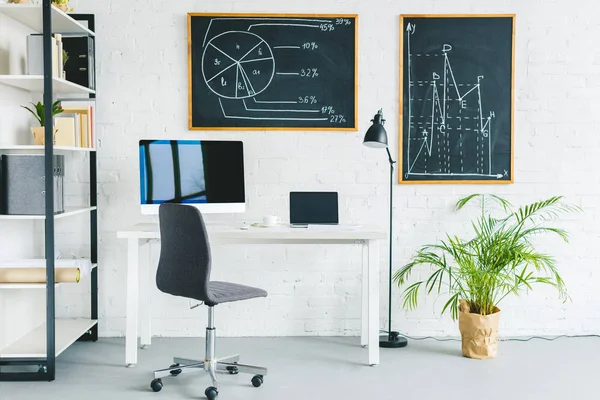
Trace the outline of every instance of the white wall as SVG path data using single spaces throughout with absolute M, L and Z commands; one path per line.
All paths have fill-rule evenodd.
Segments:
M 589 42 L 600 34 L 600 28 L 594 18 L 595 3 L 589 0 L 579 2 L 496 0 L 362 1 L 308 0 L 303 2 L 182 0 L 176 2 L 163 0 L 102 1 L 80 0 L 74 2 L 77 11 L 96 13 L 97 28 L 99 152 L 99 199 L 101 223 L 100 282 L 101 334 L 123 335 L 125 324 L 125 244 L 115 238 L 118 229 L 140 221 L 138 200 L 137 141 L 144 137 L 241 139 L 245 142 L 248 198 L 247 220 L 254 220 L 269 212 L 287 216 L 286 196 L 291 189 L 337 189 L 342 196 L 341 221 L 387 226 L 387 163 L 385 154 L 364 148 L 360 140 L 377 108 L 384 107 L 393 151 L 397 150 L 398 80 L 399 13 L 517 13 L 515 152 L 515 184 L 492 186 L 438 185 L 395 185 L 394 269 L 404 264 L 417 247 L 451 233 L 465 232 L 467 221 L 464 215 L 455 215 L 451 208 L 459 196 L 477 191 L 502 194 L 518 204 L 558 194 L 585 208 L 585 216 L 575 216 L 561 224 L 573 234 L 569 246 L 546 240 L 541 244 L 554 253 L 573 300 L 563 305 L 549 289 L 540 290 L 503 303 L 502 335 L 516 335 L 600 332 L 597 256 L 593 250 L 600 234 L 597 224 L 600 173 L 595 166 L 599 154 L 600 112 L 596 93 L 600 85 L 600 54 Z M 186 12 L 250 12 L 359 13 L 359 132 L 191 132 L 187 130 L 187 49 Z M 240 246 L 215 248 L 215 277 L 264 287 L 271 295 L 267 298 L 220 307 L 216 323 L 222 335 L 355 335 L 359 333 L 360 248 L 307 246 L 281 247 Z M 155 334 L 172 336 L 203 335 L 204 309 L 188 310 L 186 300 L 169 297 L 152 289 Z M 425 298 L 418 309 L 409 313 L 400 309 L 400 290 L 394 289 L 394 327 L 412 335 L 458 335 L 456 324 L 447 316 L 438 316 L 444 299 Z M 387 326 L 387 259 L 381 259 L 381 327 Z M 158 251 L 155 245 L 143 254 L 152 282 Z M 72 294 L 73 303 L 82 295 Z M 380 254 L 388 254 L 384 243 Z

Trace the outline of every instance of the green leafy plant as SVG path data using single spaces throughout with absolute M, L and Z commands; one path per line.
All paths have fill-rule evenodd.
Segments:
M 67 51 L 63 49 L 62 51 L 63 61 L 63 65 L 64 67 L 69 59 L 69 55 Z
M 31 103 L 35 109 L 25 106 L 20 106 L 27 110 L 37 119 L 40 124 L 40 126 L 44 126 L 45 122 L 45 118 L 44 105 L 40 102 L 36 103 L 38 104 Z M 62 113 L 63 109 L 60 101 L 57 101 L 52 104 L 52 116 Z
M 494 308 L 509 294 L 519 295 L 523 290 L 532 289 L 533 284 L 547 284 L 556 288 L 561 299 L 568 300 L 565 284 L 556 267 L 553 257 L 537 251 L 532 241 L 534 236 L 546 233 L 556 235 L 567 242 L 569 237 L 564 230 L 544 225 L 546 222 L 568 212 L 579 211 L 579 208 L 562 203 L 562 197 L 554 197 L 515 209 L 506 199 L 493 195 L 472 194 L 459 200 L 455 209 L 460 210 L 473 201 L 479 200 L 481 214 L 472 224 L 475 236 L 467 241 L 455 236 L 446 235 L 446 239 L 434 244 L 423 246 L 409 262 L 394 274 L 393 280 L 400 286 L 405 284 L 414 268 L 421 265 L 429 265 L 433 267 L 433 271 L 427 279 L 420 280 L 407 286 L 403 292 L 403 307 L 411 310 L 417 306 L 420 288 L 424 287 L 429 294 L 436 290 L 439 295 L 445 288 L 450 297 L 442 309 L 442 314 L 449 309 L 454 320 L 458 319 L 458 308 L 460 298 L 468 302 L 472 313 L 487 315 L 494 313 Z M 499 205 L 505 214 L 500 217 L 494 217 L 486 206 L 491 203 Z
M 69 8 L 69 1 L 71 0 L 52 0 L 52 4 L 53 4 L 59 8 L 66 12 L 73 12 L 74 10 L 73 8 Z

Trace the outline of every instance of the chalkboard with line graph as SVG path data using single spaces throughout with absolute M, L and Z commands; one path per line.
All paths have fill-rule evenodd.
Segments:
M 400 183 L 510 183 L 514 182 L 513 125 L 514 33 L 515 15 L 402 15 L 401 20 L 401 65 L 400 82 L 401 120 L 399 155 L 401 168 Z

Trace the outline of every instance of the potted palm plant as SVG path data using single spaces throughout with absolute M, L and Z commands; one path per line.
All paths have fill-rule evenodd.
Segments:
M 45 145 L 44 135 L 45 117 L 44 105 L 40 102 L 36 103 L 38 104 L 31 103 L 34 109 L 26 106 L 20 106 L 29 111 L 36 119 L 39 122 L 40 126 L 36 127 L 31 127 L 31 130 L 34 137 L 34 145 Z M 52 116 L 62 113 L 63 109 L 61 105 L 61 101 L 55 101 L 52 105 Z M 54 136 L 56 133 L 55 129 Z
M 546 225 L 548 221 L 560 215 L 580 209 L 563 203 L 561 197 L 553 197 L 515 209 L 508 201 L 498 196 L 474 194 L 460 199 L 455 208 L 460 210 L 473 201 L 479 201 L 481 212 L 472 225 L 474 232 L 473 237 L 466 239 L 448 235 L 438 243 L 423 246 L 410 261 L 394 274 L 393 279 L 399 286 L 406 284 L 412 272 L 421 265 L 430 265 L 433 271 L 427 278 L 410 284 L 403 290 L 403 306 L 407 309 L 414 309 L 418 303 L 420 289 L 424 288 L 428 294 L 437 291 L 439 295 L 445 290 L 449 297 L 442 310 L 442 314 L 449 310 L 453 320 L 458 319 L 462 342 L 462 353 L 465 357 L 481 359 L 494 358 L 497 353 L 500 312 L 499 303 L 509 295 L 517 295 L 536 284 L 545 284 L 553 286 L 561 299 L 567 300 L 566 288 L 552 257 L 536 250 L 532 238 L 540 234 L 555 234 L 566 242 L 569 238 L 564 230 Z M 503 215 L 493 217 L 490 205 L 500 206 Z

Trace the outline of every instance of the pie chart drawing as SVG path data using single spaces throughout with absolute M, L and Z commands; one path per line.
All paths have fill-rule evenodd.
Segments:
M 227 99 L 242 99 L 254 97 L 267 89 L 273 79 L 275 72 L 275 60 L 271 49 L 267 42 L 259 36 L 251 32 L 239 31 L 228 31 L 215 36 L 207 43 L 202 56 L 202 74 L 205 82 L 209 89 L 218 96 Z

